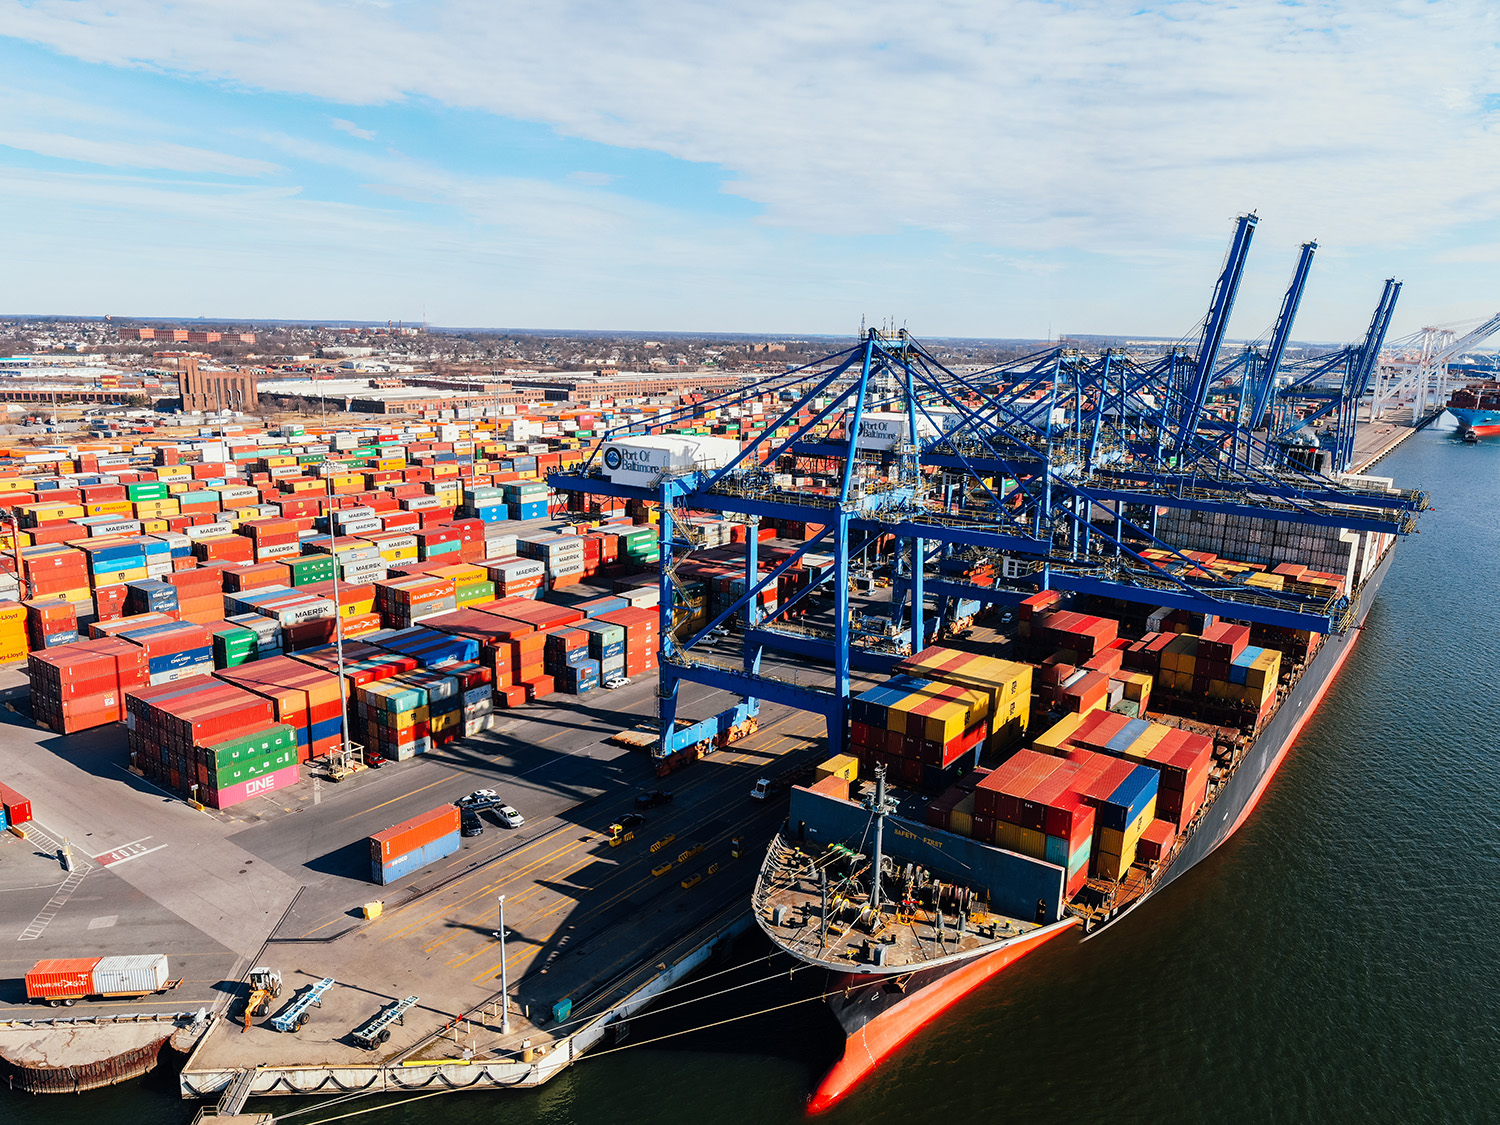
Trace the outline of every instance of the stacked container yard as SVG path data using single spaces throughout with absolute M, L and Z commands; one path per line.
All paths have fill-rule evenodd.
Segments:
M 29 650 L 27 630 L 27 612 L 24 606 L 14 601 L 0 600 L 0 664 L 12 664 L 25 660 Z
M 295 729 L 275 722 L 270 700 L 208 676 L 128 692 L 126 696 L 128 743 L 134 765 L 149 779 L 215 808 L 227 808 L 251 797 L 294 785 L 299 779 Z
M 334 752 L 342 746 L 345 691 L 337 676 L 310 666 L 291 657 L 281 656 L 217 672 L 217 678 L 266 698 L 272 703 L 274 719 L 294 730 L 298 763 Z
M 212 636 L 205 627 L 187 622 L 170 622 L 123 629 L 114 635 L 141 647 L 147 655 L 149 683 L 154 686 L 207 675 L 214 670 Z
M 28 664 L 33 717 L 56 733 L 72 733 L 124 720 L 125 693 L 147 685 L 148 657 L 145 649 L 117 637 L 79 642 L 56 650 L 31 653 Z

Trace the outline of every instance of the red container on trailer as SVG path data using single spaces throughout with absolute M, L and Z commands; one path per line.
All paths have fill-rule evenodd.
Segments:
M 87 958 L 47 959 L 38 962 L 24 975 L 27 999 L 57 999 L 85 997 L 93 993 L 93 971 L 103 957 Z

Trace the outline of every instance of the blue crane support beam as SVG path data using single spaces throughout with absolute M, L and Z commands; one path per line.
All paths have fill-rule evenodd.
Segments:
M 1256 429 L 1265 417 L 1295 319 L 1299 309 L 1313 257 L 1317 249 L 1317 241 L 1310 241 L 1302 245 L 1298 263 L 1278 316 L 1270 347 L 1265 358 L 1263 369 L 1258 375 L 1258 383 L 1248 429 Z
M 1178 425 L 1179 445 L 1187 444 L 1197 425 L 1227 328 L 1258 218 L 1251 213 L 1237 219 L 1236 231 L 1225 264 L 1216 285 Z

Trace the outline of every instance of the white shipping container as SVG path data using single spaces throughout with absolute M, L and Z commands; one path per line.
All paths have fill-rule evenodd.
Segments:
M 133 995 L 159 991 L 165 988 L 168 980 L 168 964 L 165 954 L 145 955 L 109 956 L 100 960 L 93 970 L 93 994 L 102 996 L 119 995 Z
M 225 538 L 234 534 L 234 530 L 229 524 L 221 522 L 190 526 L 185 529 L 184 533 L 189 540 L 196 541 Z

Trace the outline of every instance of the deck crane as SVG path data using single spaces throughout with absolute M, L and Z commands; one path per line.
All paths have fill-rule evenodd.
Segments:
M 652 502 L 657 507 L 661 606 L 658 755 L 668 756 L 740 727 L 764 699 L 824 716 L 832 751 L 842 747 L 852 669 L 886 670 L 927 640 L 929 623 L 947 601 L 1014 602 L 1039 588 L 1055 588 L 1321 632 L 1342 630 L 1353 613 L 1347 600 L 1249 587 L 1236 578 L 1199 574 L 1157 527 L 1158 513 L 1192 513 L 1382 534 L 1406 534 L 1427 500 L 1419 493 L 1367 489 L 1252 459 L 1233 467 L 1222 454 L 1222 418 L 1205 418 L 1206 390 L 1244 263 L 1255 216 L 1241 217 L 1197 357 L 1175 351 L 1151 363 L 1113 350 L 1097 356 L 1055 347 L 977 374 L 951 370 L 906 331 L 867 330 L 856 342 L 801 368 L 716 395 L 669 414 L 614 424 L 587 462 L 548 478 L 554 489 Z M 792 405 L 736 453 L 713 462 L 661 471 L 648 486 L 611 472 L 606 454 L 614 439 L 673 428 L 695 410 L 763 401 L 763 395 Z M 682 624 L 674 611 L 681 567 L 696 549 L 693 513 L 749 523 L 790 520 L 804 526 L 803 541 L 763 559 L 757 533 L 745 537 L 742 579 L 714 605 L 706 623 Z M 876 550 L 905 561 L 887 602 L 858 597 L 852 576 Z M 707 719 L 678 722 L 679 685 L 684 680 L 728 691 L 742 700 Z M 703 639 L 732 619 L 742 622 L 743 652 L 734 660 L 708 649 Z M 828 561 L 796 590 L 783 589 L 773 608 L 760 601 L 815 553 Z M 975 558 L 1005 563 L 997 584 L 973 580 Z M 876 612 L 890 615 L 885 631 L 862 626 Z

